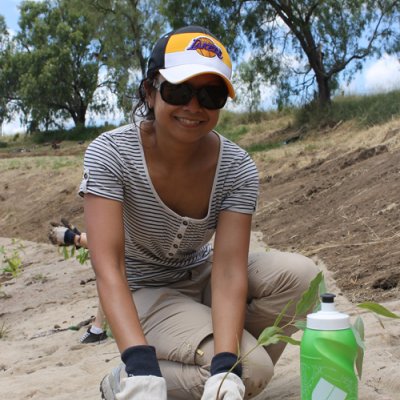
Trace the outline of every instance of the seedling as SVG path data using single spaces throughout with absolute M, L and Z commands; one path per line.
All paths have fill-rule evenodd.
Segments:
M 3 339 L 7 337 L 10 332 L 10 328 L 5 325 L 5 323 L 4 321 L 0 327 L 0 339 Z
M 74 246 L 63 246 L 62 249 L 63 256 L 65 260 L 69 259 L 70 258 L 75 257 L 81 265 L 86 264 L 90 258 L 90 255 L 88 249 L 82 248 L 80 248 L 76 253 L 76 250 Z
M 296 340 L 291 337 L 284 335 L 284 329 L 289 326 L 295 326 L 299 329 L 304 330 L 306 326 L 306 322 L 305 317 L 299 319 L 299 315 L 304 316 L 312 310 L 317 311 L 320 307 L 320 294 L 327 292 L 323 274 L 324 273 L 320 272 L 310 284 L 309 289 L 304 293 L 299 301 L 296 305 L 295 312 L 290 321 L 282 326 L 279 326 L 288 308 L 293 302 L 289 301 L 277 317 L 273 325 L 264 329 L 259 336 L 257 341 L 257 345 L 251 349 L 244 355 L 239 355 L 238 360 L 226 374 L 220 385 L 216 396 L 216 400 L 220 400 L 220 391 L 224 381 L 228 375 L 238 364 L 243 362 L 249 355 L 253 351 L 260 346 L 266 346 L 277 343 L 281 341 L 294 345 L 300 345 L 300 341 Z M 365 349 L 364 336 L 364 324 L 362 319 L 359 315 L 352 327 L 358 346 L 358 354 L 355 363 L 355 365 L 359 379 L 361 379 L 362 373 L 362 367 Z M 355 306 L 359 308 L 370 311 L 377 315 L 381 325 L 384 329 L 384 326 L 379 316 L 396 319 L 400 319 L 400 316 L 395 314 L 380 304 L 372 302 L 364 302 Z
M 18 249 L 14 249 L 11 254 L 11 255 L 7 252 L 4 246 L 0 246 L 0 254 L 2 254 L 3 255 L 2 260 L 2 272 L 5 274 L 11 274 L 12 278 L 17 278 L 20 274 L 22 270 L 22 260 L 19 254 Z

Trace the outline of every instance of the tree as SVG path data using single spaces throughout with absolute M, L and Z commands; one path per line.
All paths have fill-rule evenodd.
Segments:
M 97 51 L 98 45 L 95 39 L 97 27 L 90 24 L 86 17 L 72 8 L 70 0 L 45 0 L 40 2 L 30 1 L 21 2 L 20 30 L 16 37 L 18 48 L 19 64 L 21 68 L 18 85 L 18 92 L 24 108 L 29 110 L 30 116 L 35 125 L 39 123 L 51 124 L 60 119 L 72 118 L 76 126 L 84 126 L 89 105 L 95 112 L 99 112 L 107 107 L 105 101 L 95 101 L 94 92 L 104 84 L 98 83 L 100 63 L 93 55 Z
M 331 103 L 332 90 L 336 88 L 340 73 L 349 80 L 363 66 L 363 62 L 369 57 L 380 54 L 385 45 L 397 34 L 393 23 L 399 14 L 399 0 L 304 0 L 300 1 L 282 0 L 264 0 L 252 1 L 238 0 L 230 2 L 223 0 L 191 0 L 185 3 L 184 11 L 179 9 L 179 0 L 163 0 L 164 7 L 173 25 L 196 21 L 223 35 L 228 43 L 233 44 L 242 49 L 251 48 L 251 55 L 248 61 L 255 64 L 268 83 L 277 84 L 278 88 L 291 91 L 286 94 L 314 93 L 321 107 Z M 233 25 L 238 36 L 235 40 L 229 32 L 226 36 L 220 27 Z
M 16 89 L 16 81 L 17 69 L 15 63 L 12 62 L 13 48 L 13 43 L 6 26 L 4 17 L 0 15 L 0 127 L 5 120 L 9 120 L 13 112 L 12 102 L 17 100 Z
M 113 93 L 117 95 L 119 107 L 127 113 L 132 109 L 132 98 L 138 86 L 139 81 L 145 76 L 147 61 L 153 45 L 160 36 L 167 31 L 168 27 L 164 16 L 159 12 L 159 0 L 88 0 L 83 5 L 81 0 L 75 0 L 79 10 L 87 15 L 93 25 L 99 26 L 97 37 L 100 44 L 99 51 L 96 55 L 103 62 L 107 69 L 107 85 Z

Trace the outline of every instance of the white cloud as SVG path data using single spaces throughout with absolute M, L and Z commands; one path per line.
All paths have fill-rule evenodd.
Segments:
M 392 55 L 385 54 L 380 59 L 367 62 L 363 70 L 355 75 L 354 79 L 344 89 L 345 94 L 370 94 L 390 91 L 400 88 L 400 62 L 398 58 Z
M 17 119 L 7 123 L 3 123 L 2 127 L 1 127 L 0 131 L 4 136 L 9 135 L 13 135 L 17 133 L 25 133 L 26 131 L 26 127 L 22 126 Z
M 370 66 L 365 70 L 364 79 L 365 90 L 368 92 L 383 92 L 392 90 L 400 88 L 400 63 L 398 58 L 392 55 L 384 54 L 383 57 Z

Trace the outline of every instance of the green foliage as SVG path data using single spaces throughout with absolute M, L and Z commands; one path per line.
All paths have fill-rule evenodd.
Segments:
M 400 91 L 397 90 L 385 93 L 361 96 L 345 96 L 334 98 L 331 106 L 321 109 L 314 101 L 301 108 L 299 108 L 295 114 L 295 126 L 299 127 L 306 125 L 312 128 L 318 128 L 328 126 L 333 126 L 341 121 L 355 120 L 362 127 L 368 127 L 384 123 L 390 120 L 394 117 L 400 116 L 400 110 L 398 106 L 400 99 Z
M 0 148 L 7 148 L 8 147 L 8 143 L 3 141 L 0 141 Z
M 20 18 L 19 23 L 20 29 L 13 40 L 14 47 L 7 53 L 8 57 L 4 57 L 6 77 L 14 83 L 16 96 L 19 102 L 18 108 L 25 114 L 26 120 L 30 120 L 31 130 L 35 130 L 41 123 L 47 127 L 56 121 L 71 117 L 76 125 L 84 125 L 87 110 L 90 105 L 93 112 L 99 112 L 110 106 L 95 99 L 94 93 L 101 84 L 98 80 L 101 63 L 92 55 L 101 45 L 96 39 L 96 33 L 99 27 L 91 24 L 87 16 L 71 7 L 71 0 L 45 0 L 40 2 L 23 1 L 20 6 Z
M 362 377 L 362 370 L 364 357 L 365 347 L 364 339 L 365 337 L 365 330 L 363 320 L 358 316 L 355 322 L 352 326 L 352 330 L 358 346 L 357 351 L 357 356 L 355 364 L 357 372 L 359 379 L 363 378 Z
M 82 265 L 87 263 L 90 258 L 90 255 L 88 249 L 83 248 L 79 248 L 77 252 L 75 246 L 63 246 L 58 249 L 61 249 L 64 259 L 66 260 L 73 257 Z
M 110 0 L 90 0 L 83 2 L 79 0 L 70 0 L 69 3 L 80 13 L 84 13 L 92 24 L 99 27 L 97 34 L 97 39 L 102 46 L 96 51 L 96 56 L 106 68 L 107 76 L 105 83 L 108 88 L 117 95 L 119 107 L 128 115 L 132 108 L 132 99 L 138 87 L 139 81 L 144 77 L 147 64 L 147 58 L 156 40 L 169 29 L 164 16 L 160 11 L 160 0 L 120 0 L 116 1 Z
M 82 248 L 81 247 L 78 251 L 78 255 L 77 253 L 76 258 L 78 260 L 80 264 L 86 264 L 90 258 L 90 255 L 88 249 Z
M 248 146 L 243 146 L 249 154 L 253 154 L 259 152 L 263 152 L 278 148 L 284 145 L 283 144 L 282 142 L 277 142 L 275 143 L 255 143 Z
M 4 321 L 0 327 L 0 339 L 4 339 L 5 338 L 9 335 L 10 331 L 10 328 L 6 326 L 5 322 Z
M 0 246 L 0 254 L 2 254 L 2 258 L 1 262 L 2 268 L 2 274 L 10 274 L 13 278 L 17 278 L 21 274 L 22 270 L 22 260 L 20 255 L 18 249 L 14 249 L 10 252 L 4 246 Z
M 67 140 L 70 141 L 89 141 L 94 139 L 102 133 L 106 131 L 114 129 L 116 127 L 113 125 L 103 125 L 105 126 L 93 127 L 85 127 L 81 126 L 73 128 L 69 130 L 60 129 L 58 130 L 51 130 L 39 132 L 34 132 L 31 136 L 33 143 L 37 144 L 41 144 L 55 142 L 59 142 Z
M 279 107 L 285 106 L 291 95 L 302 95 L 309 99 L 314 97 L 320 105 L 329 104 L 332 91 L 337 88 L 339 74 L 350 80 L 362 67 L 365 60 L 373 55 L 378 55 L 396 45 L 398 33 L 394 27 L 398 25 L 399 11 L 398 2 L 394 0 L 379 2 L 372 0 L 330 0 L 317 2 L 312 0 L 298 1 L 267 1 L 261 0 L 249 2 L 242 1 L 210 0 L 188 0 L 182 8 L 180 0 L 162 0 L 163 10 L 174 27 L 189 23 L 203 24 L 218 36 L 237 60 L 246 51 L 242 73 L 243 81 L 255 92 L 249 92 L 248 99 L 252 104 L 252 97 L 257 98 L 260 78 L 264 83 L 276 86 L 278 94 L 276 101 Z
M 364 302 L 359 304 L 358 303 L 357 307 L 370 311 L 378 315 L 383 316 L 389 318 L 400 319 L 399 315 L 395 314 L 383 306 L 379 304 L 372 302 Z

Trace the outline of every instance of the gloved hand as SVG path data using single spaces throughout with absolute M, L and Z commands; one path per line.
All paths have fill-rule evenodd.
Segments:
M 116 396 L 116 400 L 167 400 L 167 389 L 165 379 L 162 378 L 154 346 L 142 345 L 128 347 L 121 355 L 121 358 L 125 364 L 125 370 L 129 377 L 121 379 L 121 391 Z
M 67 246 L 76 244 L 74 240 L 76 235 L 80 235 L 80 231 L 75 227 L 69 223 L 66 219 L 62 218 L 61 220 L 61 224 L 52 222 L 51 223 L 52 228 L 50 230 L 48 236 L 52 244 L 63 246 Z M 76 247 L 79 248 L 79 246 Z
M 242 371 L 242 366 L 240 362 L 238 363 L 238 357 L 236 354 L 228 352 L 222 352 L 215 355 L 212 360 L 210 369 L 211 377 L 206 382 L 203 394 L 201 400 L 242 400 L 244 397 L 245 387 L 241 379 Z
M 122 379 L 120 384 L 121 386 L 121 391 L 116 394 L 116 400 L 167 400 L 167 391 L 166 382 L 164 378 L 156 376 L 148 375 L 150 376 L 133 376 Z
M 235 374 L 231 372 L 229 373 L 225 372 L 210 376 L 206 382 L 201 400 L 243 400 L 245 392 L 245 387 L 240 377 Z M 218 393 L 218 399 L 216 398 Z

